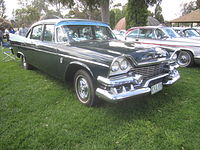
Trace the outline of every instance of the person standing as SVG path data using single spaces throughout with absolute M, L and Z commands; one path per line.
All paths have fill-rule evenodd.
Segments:
M 21 28 L 19 30 L 19 35 L 24 36 L 26 36 L 26 34 L 28 31 L 29 30 L 25 27 L 24 23 Z
M 9 33 L 15 34 L 15 30 L 11 27 L 9 29 Z

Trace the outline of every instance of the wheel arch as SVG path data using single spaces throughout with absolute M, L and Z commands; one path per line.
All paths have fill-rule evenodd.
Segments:
M 22 55 L 24 58 L 24 54 L 21 52 L 17 52 L 17 55 L 16 55 L 19 59 Z
M 187 51 L 191 52 L 194 57 L 194 51 L 192 49 L 188 49 L 182 48 L 176 51 L 178 52 L 175 53 L 180 53 L 182 51 Z
M 66 69 L 64 79 L 66 81 L 73 81 L 74 76 L 76 72 L 77 71 L 81 69 L 82 69 L 88 72 L 92 79 L 94 79 L 94 75 L 90 68 L 85 64 L 81 62 L 75 61 L 70 63 L 69 63 L 68 67 Z

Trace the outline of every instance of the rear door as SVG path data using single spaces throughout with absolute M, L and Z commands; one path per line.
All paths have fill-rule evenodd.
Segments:
M 57 44 L 55 42 L 55 28 L 54 24 L 44 24 L 43 27 L 43 33 L 40 42 L 38 42 L 36 46 L 39 52 L 37 55 L 37 61 L 38 64 L 41 68 L 43 70 L 49 74 L 54 76 L 57 77 L 57 69 L 60 61 L 57 54 Z
M 137 40 L 140 45 L 140 47 L 145 48 L 150 48 L 156 46 L 157 46 L 157 42 L 156 37 L 154 31 L 154 29 L 150 28 L 142 28 L 139 30 L 138 39 L 139 40 Z

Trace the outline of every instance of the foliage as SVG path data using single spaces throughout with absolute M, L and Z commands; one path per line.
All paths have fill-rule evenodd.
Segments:
M 200 9 L 200 0 L 196 0 L 196 9 Z
M 126 4 L 121 11 L 119 8 L 112 9 L 110 12 L 110 27 L 113 29 L 117 23 L 121 18 L 125 17 L 126 13 Z
M 192 12 L 192 11 L 196 10 L 196 5 L 194 4 L 197 4 L 193 1 L 192 1 L 188 3 L 184 3 L 183 6 L 182 11 L 181 9 L 182 15 L 185 15 Z
M 61 7 L 60 6 L 58 3 L 53 3 L 52 6 L 55 6 L 56 10 L 57 11 L 51 10 L 49 9 L 50 5 L 46 0 L 43 1 L 39 0 L 17 0 L 19 1 L 19 5 L 23 6 L 22 7 L 21 9 L 17 9 L 15 12 L 15 15 L 17 23 L 19 27 L 23 24 L 30 25 L 35 22 L 39 20 L 40 19 L 56 18 L 53 16 L 57 16 L 62 17 L 61 13 L 60 12 Z M 23 16 L 21 19 L 21 15 Z M 27 17 L 26 15 L 27 13 Z
M 182 15 L 186 15 L 186 14 L 190 13 L 195 10 L 200 9 L 200 0 L 195 0 L 197 1 L 192 1 L 188 3 L 184 3 L 183 6 L 182 11 L 181 9 Z
M 82 10 L 79 9 L 81 8 L 77 6 L 77 7 L 72 8 L 67 15 L 64 16 L 67 18 L 76 18 L 85 19 L 98 20 L 100 21 L 101 20 L 100 11 L 98 9 L 94 10 L 93 11 L 91 15 L 91 12 L 86 8 Z
M 63 5 L 63 6 L 67 6 L 67 7 L 71 8 L 75 5 L 74 0 L 47 0 L 51 3 L 59 3 Z
M 101 19 L 100 12 L 99 8 L 98 8 L 95 6 L 93 6 L 89 7 L 87 3 L 83 0 L 80 0 L 80 1 L 76 3 L 73 7 L 74 8 L 71 8 L 69 12 L 65 17 L 70 18 L 79 18 L 83 19 L 98 20 L 100 21 Z
M 40 16 L 40 13 L 39 13 L 37 8 L 31 7 L 33 6 L 28 5 L 26 8 L 18 9 L 16 10 L 15 15 L 17 24 L 20 26 L 23 24 L 28 25 L 30 25 L 35 22 L 39 20 Z
M 13 27 L 12 26 L 11 22 L 8 21 L 3 18 L 0 17 L 0 30 L 5 30 L 7 28 Z
M 96 10 L 94 9 L 100 8 L 101 12 L 101 20 L 105 22 L 109 23 L 110 19 L 109 8 L 110 0 L 48 0 L 51 2 L 55 2 L 55 1 L 59 2 L 63 5 L 68 7 L 71 8 L 77 3 L 81 3 L 86 8 L 89 10 L 88 14 L 89 18 L 87 19 L 91 19 L 94 11 Z M 77 11 L 77 8 L 76 9 Z M 78 9 L 79 11 L 79 8 Z
M 6 10 L 5 1 L 4 0 L 0 0 L 0 17 L 2 18 L 6 18 L 6 14 L 5 16 Z
M 58 150 L 114 150 L 112 149 L 121 150 L 198 150 L 200 146 L 199 140 L 200 138 L 200 100 L 199 90 L 200 88 L 200 71 L 199 67 L 189 68 L 180 68 L 181 78 L 174 86 L 166 87 L 162 91 L 154 95 L 129 100 L 116 104 L 104 103 L 98 108 L 87 108 L 79 103 L 70 85 L 66 86 L 63 82 L 58 81 L 37 70 L 28 71 L 20 69 L 20 62 L 0 62 L 0 144 L 2 150 Z M 0 53 L 0 60 L 2 59 L 2 53 Z
M 159 4 L 163 1 L 161 0 L 145 0 L 145 3 L 148 5 L 152 6 L 156 4 Z
M 160 23 L 164 23 L 164 18 L 162 14 L 162 9 L 160 5 L 161 4 L 157 4 L 155 10 L 155 17 Z
M 146 25 L 147 21 L 148 14 L 147 7 L 148 7 L 144 0 L 129 0 L 128 2 L 126 18 L 126 27 L 129 28 L 135 26 L 142 26 Z
M 142 26 L 146 25 L 147 21 L 147 18 L 149 14 L 149 11 L 147 9 L 149 5 L 152 6 L 156 4 L 160 4 L 162 0 L 129 0 L 128 3 L 126 17 L 126 22 L 127 28 L 129 28 L 135 26 Z M 160 7 L 159 9 L 159 18 L 161 18 L 162 20 L 161 14 Z M 152 15 L 151 13 L 150 15 Z

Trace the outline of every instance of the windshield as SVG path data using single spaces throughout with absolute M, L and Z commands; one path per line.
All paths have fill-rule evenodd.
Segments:
M 168 37 L 173 38 L 177 38 L 181 36 L 179 35 L 171 28 L 162 28 L 162 29 Z
M 66 25 L 62 26 L 63 33 L 61 34 L 57 33 L 58 35 L 58 37 L 63 36 L 68 37 L 68 40 L 71 42 L 83 41 L 88 40 L 106 40 L 115 39 L 115 37 L 111 30 L 107 27 L 102 26 L 84 25 Z
M 192 29 L 188 29 L 184 31 L 185 35 L 188 37 L 200 36 L 196 30 Z

